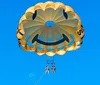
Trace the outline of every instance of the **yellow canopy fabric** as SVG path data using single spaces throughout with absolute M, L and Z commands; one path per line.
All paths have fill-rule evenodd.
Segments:
M 19 44 L 22 50 L 30 51 L 34 51 L 39 55 L 47 54 L 49 56 L 54 56 L 56 54 L 62 55 L 66 53 L 66 51 L 76 50 L 77 49 L 81 46 L 82 42 L 82 39 L 84 35 L 84 30 L 79 17 L 70 6 L 67 6 L 62 3 L 58 2 L 53 2 L 49 1 L 44 3 L 39 3 L 34 6 L 31 7 L 27 9 L 25 13 L 21 18 L 19 22 L 19 25 L 17 31 L 17 36 Z M 50 23 L 47 23 L 48 22 Z

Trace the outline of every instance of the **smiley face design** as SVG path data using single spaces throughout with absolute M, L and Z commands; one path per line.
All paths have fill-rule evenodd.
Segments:
M 49 56 L 54 56 L 57 52 L 57 54 L 62 55 L 66 53 L 66 51 L 75 50 L 79 48 L 81 46 L 83 37 L 84 35 L 84 30 L 79 17 L 70 6 L 67 6 L 62 3 L 58 2 L 52 2 L 48 1 L 50 2 L 40 3 L 39 3 L 34 6 L 33 6 L 26 10 L 25 14 L 21 17 L 17 31 L 17 36 L 19 44 L 19 45 L 21 48 L 21 49 L 29 51 L 34 51 L 39 55 L 47 54 Z

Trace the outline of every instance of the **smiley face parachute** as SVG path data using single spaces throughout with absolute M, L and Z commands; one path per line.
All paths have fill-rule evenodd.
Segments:
M 19 22 L 19 25 L 17 31 L 17 36 L 19 44 L 22 50 L 30 51 L 34 51 L 39 55 L 47 54 L 49 56 L 54 56 L 56 54 L 62 55 L 66 53 L 66 51 L 69 51 L 79 49 L 82 44 L 82 39 L 84 35 L 84 30 L 81 21 L 79 17 L 70 6 L 67 6 L 62 3 L 58 2 L 53 2 L 49 1 L 44 3 L 39 3 L 34 6 L 31 7 L 27 9 L 25 13 L 21 18 Z

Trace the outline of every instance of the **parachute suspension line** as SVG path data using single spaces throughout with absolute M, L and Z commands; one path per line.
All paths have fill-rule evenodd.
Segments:
M 54 57 L 53 57 L 49 59 L 46 59 L 46 63 L 47 65 L 51 65 L 55 64 Z
M 55 64 L 54 55 L 53 57 L 53 64 Z
M 53 55 L 52 62 L 52 63 L 50 64 L 55 65 L 55 60 Z
M 46 73 L 44 71 L 43 74 L 42 74 L 34 85 L 37 85 L 39 82 L 43 77 Z

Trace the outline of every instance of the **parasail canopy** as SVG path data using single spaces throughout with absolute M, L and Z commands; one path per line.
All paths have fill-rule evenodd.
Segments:
M 54 56 L 56 54 L 62 55 L 66 53 L 66 51 L 69 51 L 78 49 L 82 45 L 82 41 L 84 34 L 84 30 L 81 21 L 79 17 L 70 6 L 64 5 L 63 3 L 57 2 L 53 2 L 49 1 L 44 3 L 39 3 L 34 6 L 31 7 L 27 9 L 25 13 L 21 18 L 19 22 L 19 25 L 17 31 L 17 36 L 20 48 L 23 50 L 30 51 L 34 51 L 39 55 L 47 54 L 49 56 Z

